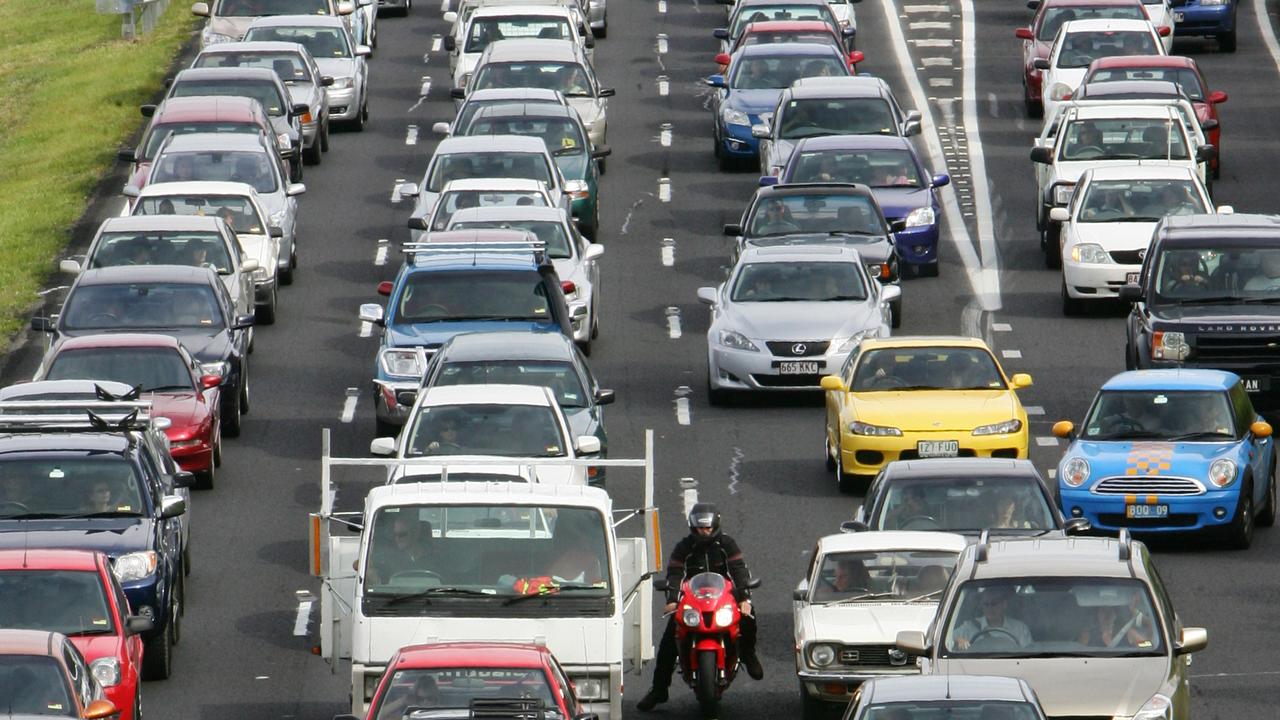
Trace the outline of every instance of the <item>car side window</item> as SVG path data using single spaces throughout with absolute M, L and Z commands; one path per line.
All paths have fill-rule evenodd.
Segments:
M 552 657 L 551 662 L 552 677 L 558 688 L 567 710 L 571 713 L 576 714 L 578 710 L 578 703 L 571 684 L 568 680 L 566 675 L 556 660 Z
M 847 387 L 852 387 L 853 375 L 853 370 L 856 365 L 857 357 L 859 353 L 855 352 L 851 352 L 845 362 L 840 374 L 843 381 Z
M 112 590 L 113 595 L 122 620 L 126 619 L 133 614 L 131 606 L 127 598 L 119 581 L 113 572 L 108 571 L 108 575 Z
M 87 706 L 90 701 L 95 700 L 91 676 L 83 659 L 78 650 L 68 641 L 64 641 L 63 649 L 64 659 L 72 680 L 72 685 L 78 697 L 82 708 Z
M 1164 617 L 1164 624 L 1170 635 L 1170 645 L 1178 641 L 1181 631 L 1181 625 L 1173 608 L 1166 588 L 1150 557 L 1146 556 L 1143 562 L 1150 581 L 1152 590 L 1161 613 Z
M 147 477 L 146 481 L 147 489 L 152 498 L 152 504 L 158 507 L 160 498 L 164 491 L 164 474 L 157 465 L 149 447 L 144 444 L 139 454 L 142 460 Z

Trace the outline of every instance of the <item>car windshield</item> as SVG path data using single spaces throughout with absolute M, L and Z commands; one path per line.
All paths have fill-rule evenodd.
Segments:
M 219 232 L 179 231 L 149 232 L 114 232 L 104 233 L 99 237 L 86 261 L 86 267 L 90 269 L 126 265 L 187 265 L 192 266 L 209 265 L 223 275 L 232 272 L 231 259 L 228 255 L 225 242 Z
M 524 135 L 538 137 L 544 141 L 549 152 L 557 156 L 581 156 L 587 152 L 587 143 L 580 125 L 572 119 L 565 117 L 504 117 L 502 118 L 481 118 L 468 127 L 465 134 L 470 136 L 483 135 Z
M 491 43 L 498 40 L 517 38 L 527 38 L 565 40 L 575 39 L 567 18 L 544 15 L 488 17 L 475 19 L 468 35 L 464 53 L 480 53 Z
M 550 169 L 544 154 L 527 152 L 451 152 L 437 155 L 428 173 L 426 185 L 429 192 L 440 192 L 448 182 L 463 179 L 487 179 L 498 178 L 529 179 L 541 181 L 550 187 L 554 185 Z
M 827 44 L 838 50 L 844 51 L 831 31 L 803 31 L 799 32 L 779 31 L 748 31 L 743 36 L 739 46 L 748 46 L 760 44 L 772 44 L 792 42 Z
M 801 78 L 821 76 L 845 76 L 849 75 L 847 65 L 834 53 L 819 56 L 807 55 L 758 56 L 743 57 L 734 67 L 729 85 L 735 90 L 778 89 L 786 88 Z
M 173 153 L 165 153 L 156 159 L 149 183 L 200 181 L 224 181 L 244 183 L 253 187 L 255 191 L 266 194 L 276 192 L 279 186 L 272 159 L 265 148 L 261 152 L 247 151 L 204 151 Z
M 780 122 L 779 138 L 792 140 L 823 135 L 856 135 L 867 134 L 898 135 L 899 130 L 889 103 L 880 98 L 791 99 L 782 110 Z
M 220 16 L 229 16 L 248 17 L 272 15 L 297 15 L 301 14 L 322 15 L 330 15 L 327 0 L 219 0 L 218 5 L 214 14 Z
M 738 13 L 730 30 L 731 37 L 737 37 L 748 24 L 757 22 L 801 20 L 818 20 L 826 22 L 833 27 L 837 26 L 836 20 L 828 5 L 822 3 L 810 5 L 787 4 L 783 5 L 755 5 L 743 9 Z
M 517 88 L 522 87 L 547 89 L 560 91 L 565 97 L 584 97 L 595 96 L 594 86 L 585 68 L 577 63 L 551 62 L 514 62 L 510 63 L 486 63 L 478 69 L 473 86 L 477 90 L 496 88 Z
M 899 347 L 868 350 L 858 357 L 852 392 L 918 390 L 1004 390 L 1007 386 L 1002 374 L 989 352 L 983 348 L 942 346 L 938 347 Z
M 1126 30 L 1122 31 L 1083 31 L 1071 32 L 1062 39 L 1062 48 L 1057 57 L 1056 67 L 1063 69 L 1086 68 L 1095 60 L 1101 57 L 1162 54 L 1153 33 L 1146 31 Z
M 523 100 L 502 99 L 482 100 L 468 99 L 463 105 L 454 123 L 454 127 L 460 128 L 467 128 L 474 117 L 483 108 L 499 105 L 509 104 L 513 102 L 518 102 L 524 105 L 535 104 L 544 104 L 563 107 L 562 103 L 550 100 Z
M 121 283 L 123 284 L 80 285 L 71 292 L 63 309 L 62 320 L 67 330 L 99 330 L 173 328 L 197 328 L 212 332 L 220 330 L 225 326 L 216 296 L 212 288 L 206 285 L 182 283 Z
M 353 51 L 348 41 L 348 37 L 342 29 L 335 27 L 288 27 L 272 26 L 249 29 L 244 38 L 245 41 L 268 41 L 291 42 L 301 44 L 317 60 L 328 58 L 353 58 Z
M 552 408 L 540 405 L 493 404 L 464 404 L 466 405 L 421 408 L 410 424 L 406 456 L 441 455 L 489 455 L 509 457 L 564 457 L 566 443 Z
M 752 262 L 743 265 L 733 281 L 731 298 L 734 303 L 787 302 L 843 302 L 866 300 L 867 292 L 856 265 L 851 262 L 813 262 L 787 261 L 783 262 Z
M 1147 586 L 1136 580 L 1121 578 L 1049 577 L 1045 578 L 1003 578 L 965 581 L 955 596 L 944 624 L 946 629 L 942 652 L 943 657 L 1107 657 L 1164 654 L 1161 624 L 1154 614 Z
M 1042 716 L 1033 704 L 1022 702 L 971 700 L 943 700 L 925 702 L 921 701 L 888 703 L 869 705 L 859 720 L 1039 720 Z
M 311 75 L 302 56 L 298 52 L 278 51 L 270 52 L 257 51 L 253 52 L 221 52 L 203 53 L 197 57 L 194 67 L 246 67 L 272 69 L 284 83 L 300 82 L 305 83 L 311 82 Z
M 538 386 L 550 388 L 554 392 L 561 407 L 568 408 L 589 407 L 590 399 L 573 364 L 568 361 L 534 360 L 486 360 L 487 361 L 452 362 L 443 366 L 435 376 L 433 386 L 471 385 L 478 384 L 509 384 Z
M 246 79 L 229 79 L 227 80 L 182 80 L 174 84 L 170 97 L 216 96 L 239 96 L 252 98 L 261 103 L 269 116 L 284 116 L 287 107 L 285 98 L 280 95 L 278 87 L 272 83 Z
M 140 516 L 145 508 L 139 492 L 140 484 L 132 464 L 119 454 L 101 453 L 90 457 L 43 458 L 18 456 L 0 461 L 0 520 L 10 519 L 105 515 Z
M 1204 101 L 1204 91 L 1197 74 L 1194 70 L 1184 67 L 1123 67 L 1115 68 L 1101 69 L 1088 76 L 1087 83 L 1099 83 L 1119 81 L 1168 81 L 1177 84 L 1191 101 Z
M 579 598 L 607 599 L 611 594 L 611 574 L 605 517 L 592 508 L 503 504 L 468 504 L 441 506 L 386 506 L 375 513 L 369 538 L 367 562 L 361 562 L 367 597 L 393 602 L 420 597 L 433 605 L 451 599 L 473 605 L 487 597 L 508 601 L 514 596 L 541 595 L 546 602 Z M 422 608 L 421 599 L 416 607 L 402 601 L 399 606 L 411 612 Z
M 553 320 L 542 276 L 536 272 L 518 272 L 452 271 L 448 272 L 420 272 L 411 274 L 399 298 L 394 301 L 396 323 L 480 320 L 512 320 L 545 323 Z
M 925 186 L 921 174 L 914 157 L 910 151 L 894 149 L 866 149 L 862 150 L 830 150 L 801 152 L 793 159 L 793 166 L 785 181 L 790 183 L 813 182 L 841 182 L 865 184 L 877 188 L 897 187 L 906 188 L 920 188 Z
M 751 216 L 746 225 L 746 236 L 753 238 L 802 234 L 846 233 L 881 236 L 886 234 L 886 229 L 873 198 L 867 195 L 812 192 L 801 194 L 777 194 L 762 199 L 751 209 Z
M 888 550 L 829 553 L 823 556 L 816 583 L 812 590 L 811 601 L 817 603 L 850 602 L 889 602 L 916 599 L 936 599 L 936 595 L 946 584 L 958 556 L 958 552 L 935 550 Z
M 516 207 L 520 206 L 537 207 L 547 207 L 547 202 L 543 193 L 532 191 L 469 190 L 448 191 L 442 194 L 433 209 L 430 227 L 434 230 L 442 230 L 446 229 L 453 214 L 462 210 L 477 208 Z
M 1099 393 L 1086 418 L 1081 438 L 1088 441 L 1177 440 L 1232 441 L 1237 437 L 1231 406 L 1226 391 L 1124 391 L 1104 390 Z
M 1157 179 L 1143 180 L 1093 181 L 1088 185 L 1076 218 L 1078 222 L 1087 223 L 1114 222 L 1158 222 L 1163 216 L 1176 215 L 1205 214 L 1209 211 L 1194 183 L 1189 180 Z
M 447 229 L 455 230 L 489 228 L 494 229 L 517 229 L 532 232 L 539 241 L 543 242 L 548 256 L 553 259 L 567 259 L 573 256 L 567 232 L 563 223 L 552 221 L 495 221 L 476 221 L 451 223 Z
M 453 710 L 465 717 L 471 716 L 471 701 L 497 701 L 517 699 L 538 703 L 552 711 L 559 707 L 553 695 L 546 673 L 540 668 L 486 667 L 411 669 L 394 671 L 382 694 L 375 702 L 375 708 L 370 717 L 376 720 L 402 720 L 412 712 L 415 718 L 436 717 L 432 711 Z
M 1189 154 L 1186 139 L 1181 125 L 1168 119 L 1154 118 L 1133 118 L 1129 119 L 1088 119 L 1071 121 L 1060 144 L 1060 159 L 1067 161 L 1144 160 L 1164 159 L 1175 160 L 1189 160 Z
M 137 159 L 141 161 L 151 160 L 159 150 L 162 143 L 172 135 L 180 135 L 198 133 L 207 133 L 258 134 L 264 129 L 257 124 L 245 122 L 195 122 L 193 123 L 165 123 L 151 127 L 148 134 L 142 144 L 142 153 Z
M 0 655 L 0 691 L 4 700 L 0 702 L 0 706 L 11 718 L 27 715 L 69 717 L 77 717 L 77 707 L 71 696 L 64 671 L 54 658 L 48 656 L 18 655 Z
M 888 485 L 871 524 L 876 530 L 908 530 L 974 533 L 986 529 L 997 531 L 1028 531 L 1032 533 L 1056 528 L 1054 516 L 1038 479 L 1034 476 L 1000 477 L 948 476 L 944 474 L 938 477 L 896 479 Z
M 1210 247 L 1179 247 L 1167 249 L 1156 258 L 1150 271 L 1154 276 L 1154 301 L 1180 303 L 1280 303 L 1280 249 L 1266 246 L 1233 246 L 1219 242 Z
M 43 570 L 8 570 L 0 572 L 0 625 L 6 628 L 40 630 L 59 632 L 69 636 L 114 633 L 115 627 L 103 580 L 97 571 Z
M 267 224 L 250 198 L 244 196 L 228 195 L 149 195 L 137 201 L 133 215 L 173 215 L 218 216 L 236 233 L 259 235 L 267 234 Z M 183 263 L 166 263 L 171 264 L 187 264 Z
M 116 381 L 131 386 L 141 386 L 142 392 L 195 392 L 191 369 L 178 350 L 171 348 L 104 347 L 62 351 L 55 356 L 45 375 L 45 380 L 83 379 Z
M 1076 5 L 1067 7 L 1059 6 L 1052 6 L 1045 9 L 1036 38 L 1041 41 L 1051 42 L 1055 39 L 1062 25 L 1069 21 L 1089 19 L 1148 19 L 1143 9 L 1136 3 L 1107 6 Z

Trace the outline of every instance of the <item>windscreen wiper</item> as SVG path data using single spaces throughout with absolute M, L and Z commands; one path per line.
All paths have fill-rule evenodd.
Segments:
M 503 605 L 508 606 L 548 595 L 559 594 L 565 591 L 598 590 L 606 590 L 606 588 L 600 586 L 583 584 L 563 584 L 548 586 L 537 592 L 515 596 L 511 597 L 504 601 Z
M 416 599 L 426 599 L 435 595 L 478 597 L 491 597 L 491 593 L 485 593 L 477 590 L 446 586 L 428 588 L 418 592 L 396 595 L 387 600 L 386 605 L 390 606 L 410 601 Z
M 879 593 L 869 592 L 825 603 L 825 605 L 840 605 L 848 603 L 866 600 L 872 600 L 899 597 L 895 592 L 885 592 Z

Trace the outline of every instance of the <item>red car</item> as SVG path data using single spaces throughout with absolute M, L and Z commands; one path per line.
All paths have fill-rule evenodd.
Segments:
M 741 47 L 748 45 L 788 42 L 828 43 L 841 52 L 845 51 L 844 39 L 830 24 L 822 21 L 788 21 L 784 20 L 748 23 L 729 52 L 717 54 L 716 61 L 720 66 L 719 72 L 723 73 L 727 68 L 730 56 Z M 855 69 L 856 64 L 861 62 L 866 58 L 862 52 L 854 50 L 848 53 L 850 71 Z M 722 38 L 719 30 L 715 37 L 728 40 L 728 31 L 724 30 Z
M 120 711 L 119 720 L 134 720 L 140 716 L 140 686 L 143 643 L 140 633 L 151 628 L 152 622 L 148 617 L 130 615 L 128 603 L 104 553 L 86 550 L 0 550 L 0 624 L 10 628 L 53 631 L 66 636 L 82 655 L 92 675 L 103 688 L 107 699 Z
M 431 717 L 468 718 L 472 709 L 510 712 L 520 710 L 527 712 L 541 707 L 566 719 L 579 718 L 584 712 L 563 669 L 545 646 L 520 643 L 486 642 L 450 642 L 402 647 L 392 658 L 375 691 L 366 720 L 400 720 L 407 715 L 406 708 L 454 712 L 430 713 Z M 354 716 L 342 715 L 333 720 L 356 720 Z
M 1219 118 L 1217 105 L 1227 101 L 1229 95 L 1224 91 L 1210 91 L 1194 59 L 1182 56 L 1167 56 L 1146 55 L 1142 56 L 1117 56 L 1096 59 L 1089 67 L 1082 84 L 1097 82 L 1151 80 L 1172 82 L 1178 85 L 1191 101 L 1209 143 L 1219 149 L 1210 166 L 1216 179 L 1220 175 L 1220 160 L 1221 154 Z
M 140 188 L 145 186 L 156 153 L 165 139 L 174 133 L 213 132 L 260 132 L 272 139 L 273 146 L 278 147 L 270 120 L 261 104 L 252 98 L 233 96 L 195 96 L 165 99 L 160 105 L 141 105 L 141 113 L 151 120 L 136 149 L 121 149 L 118 154 L 119 159 L 133 164 L 127 184 Z
M 1026 5 L 1036 13 L 1029 27 L 1016 28 L 1015 36 L 1023 41 L 1023 81 L 1026 110 L 1028 117 L 1039 117 L 1043 115 L 1042 96 L 1042 71 L 1033 66 L 1036 59 L 1048 59 L 1050 50 L 1059 29 L 1067 21 L 1095 18 L 1104 19 L 1149 19 L 1141 0 L 1029 0 Z
M 189 352 L 172 336 L 153 334 L 111 333 L 61 339 L 50 348 L 36 374 L 36 380 L 108 380 L 141 387 L 143 398 L 152 401 L 152 415 L 168 418 L 172 424 L 165 429 L 173 457 L 181 469 L 196 474 L 196 487 L 212 488 L 216 466 L 221 465 L 221 436 L 219 390 L 222 378 L 216 374 L 205 374 Z
M 4 683 L 5 716 L 12 718 L 79 718 L 85 720 L 101 720 L 121 714 L 116 706 L 104 697 L 104 692 L 78 648 L 61 633 L 35 630 L 3 629 L 0 633 L 0 682 Z

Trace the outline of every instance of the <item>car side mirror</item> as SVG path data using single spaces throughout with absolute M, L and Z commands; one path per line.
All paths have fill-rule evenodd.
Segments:
M 243 273 L 251 273 L 259 269 L 260 267 L 258 260 L 251 258 L 242 260 L 240 271 Z
M 398 188 L 399 193 L 402 198 L 413 198 L 419 196 L 419 186 L 415 183 L 407 182 L 399 185 Z
M 180 470 L 173 475 L 173 485 L 177 488 L 189 488 L 195 486 L 195 476 L 192 472 Z
M 900 286 L 893 284 L 885 284 L 880 289 L 882 302 L 889 303 L 894 301 L 900 299 L 902 295 L 902 291 Z
M 715 305 L 717 300 L 717 290 L 713 287 L 700 287 L 697 291 L 697 297 L 700 302 L 710 305 Z
M 591 455 L 598 454 L 601 450 L 601 443 L 599 437 L 583 435 L 576 438 L 575 443 L 575 448 L 578 455 Z
M 820 386 L 823 391 L 834 392 L 846 392 L 847 388 L 842 378 L 836 375 L 826 375 L 821 378 L 820 382 Z
M 1045 58 L 1037 58 L 1033 60 L 1033 68 L 1040 70 L 1050 70 L 1050 65 L 1049 60 Z
M 731 56 L 727 53 L 722 52 L 715 55 L 712 61 L 718 65 L 725 66 L 729 65 L 731 61 Z
M 1217 148 L 1213 145 L 1207 144 L 1196 147 L 1196 158 L 1197 162 L 1208 162 L 1213 160 L 1217 155 Z
M 890 232 L 896 233 L 904 231 L 907 228 L 905 219 L 900 219 L 889 222 Z
M 135 185 L 130 184 L 123 187 L 122 189 L 122 193 L 125 197 L 136 198 L 140 196 L 140 189 Z
M 849 533 L 867 532 L 870 528 L 865 522 L 857 520 L 849 520 L 841 523 L 839 527 L 842 533 Z
M 597 405 L 605 405 L 614 403 L 616 398 L 615 391 L 611 389 L 598 389 L 595 394 L 595 400 Z
M 1020 27 L 1015 30 L 1015 37 L 1022 40 L 1030 41 L 1034 40 L 1034 35 L 1032 29 L 1028 27 Z
M 75 275 L 80 273 L 82 269 L 80 264 L 78 261 L 71 259 L 65 259 L 59 262 L 59 271 L 65 273 Z
M 442 16 L 442 20 L 446 23 L 451 25 L 458 21 L 459 16 L 457 12 L 452 10 L 445 12 Z
M 596 260 L 602 257 L 605 253 L 605 249 L 603 245 L 597 243 L 589 244 L 582 255 L 583 261 L 587 261 Z
M 1049 214 L 1049 219 L 1055 222 L 1068 222 L 1070 219 L 1070 213 L 1066 207 L 1056 206 L 1051 208 Z
M 751 126 L 751 133 L 754 138 L 763 139 L 768 139 L 771 135 L 771 129 L 768 124 L 758 123 Z
M 925 655 L 929 649 L 924 632 L 917 630 L 906 630 L 898 632 L 894 644 L 899 649 L 915 655 Z
M 396 452 L 396 438 L 392 437 L 378 437 L 371 441 L 370 448 L 371 454 L 378 456 L 393 456 Z
M 949 174 L 943 173 L 932 175 L 931 182 L 931 187 L 938 188 L 949 185 L 951 180 Z
M 729 32 L 727 28 L 716 28 L 713 32 L 713 37 L 717 39 L 726 41 L 730 39 Z
M 301 117 L 309 113 L 310 109 L 308 105 L 304 103 L 297 103 L 292 105 L 290 111 L 292 116 L 297 117 Z
M 725 224 L 723 227 L 723 235 L 733 237 L 741 236 L 743 233 L 741 224 Z
M 442 47 L 447 52 L 454 52 L 457 47 L 456 37 L 450 34 L 444 36 L 442 40 Z
M 794 589 L 793 592 L 793 600 L 802 602 L 807 600 L 807 596 L 809 591 L 809 584 L 807 579 L 802 579 Z
M 338 15 L 349 15 L 353 13 L 355 9 L 355 4 L 349 0 L 340 0 L 337 4 L 336 8 Z
M 394 286 L 392 281 L 380 281 L 377 287 L 377 292 L 380 296 L 389 297 L 393 290 Z
M 596 45 L 594 35 L 585 35 L 583 46 L 587 49 L 594 49 Z
M 1084 535 L 1092 529 L 1092 525 L 1086 518 L 1080 517 L 1073 517 L 1065 520 L 1063 528 L 1065 535 L 1070 536 Z
M 466 95 L 465 88 L 452 88 L 450 91 L 450 96 L 452 99 L 459 100 L 465 99 Z
M 136 157 L 135 150 L 131 148 L 122 148 L 117 151 L 117 159 L 122 162 L 132 163 L 136 161 Z
M 1015 373 L 1011 379 L 1011 383 L 1014 389 L 1023 389 L 1032 386 L 1033 382 L 1031 375 L 1026 373 Z
M 1157 31 L 1160 37 L 1169 37 L 1172 33 L 1172 28 L 1166 25 L 1162 25 L 1158 27 Z
M 1052 164 L 1053 160 L 1052 153 L 1052 148 L 1044 146 L 1038 146 L 1032 148 L 1030 152 L 1030 158 L 1032 162 L 1039 164 Z
M 1041 0 L 1027 0 L 1026 5 L 1029 10 L 1033 11 L 1037 11 L 1041 3 Z
M 233 329 L 241 330 L 251 328 L 255 323 L 255 314 L 244 314 L 242 315 L 238 315 L 234 318 Z
M 185 498 L 177 495 L 169 495 L 163 497 L 161 501 L 160 516 L 163 519 L 169 519 L 179 517 L 187 511 Z
M 221 386 L 222 382 L 222 379 L 220 375 L 212 374 L 201 375 L 200 382 L 202 389 L 212 389 Z
M 1181 630 L 1181 634 L 1176 646 L 1176 650 L 1177 654 L 1191 654 L 1202 650 L 1207 647 L 1208 639 L 1208 634 L 1206 629 L 1197 627 L 1186 627 Z
M 448 137 L 451 133 L 450 123 L 444 122 L 437 122 L 432 125 L 432 132 L 443 137 Z
M 193 15 L 203 17 L 208 17 L 210 13 L 209 4 L 205 2 L 196 2 L 191 7 L 191 11 Z
M 301 183 L 290 183 L 286 190 L 286 195 L 290 197 L 295 197 L 306 193 L 307 189 L 305 184 Z
M 150 632 L 154 627 L 154 623 L 153 619 L 145 616 L 137 615 L 126 617 L 125 626 L 126 633 L 130 635 L 136 635 Z
M 416 230 L 425 231 L 429 230 L 429 224 L 426 218 L 415 216 L 409 218 L 406 223 L 408 228 L 412 230 Z
M 1268 423 L 1264 421 L 1256 421 L 1250 425 L 1250 431 L 1256 438 L 1266 438 L 1271 436 L 1273 432 L 1272 426 Z
M 614 97 L 616 94 L 616 88 L 601 88 L 598 94 L 598 98 L 605 98 Z
M 381 305 L 372 303 L 361 304 L 359 311 L 359 319 L 365 322 L 369 322 L 376 325 L 383 325 L 385 321 L 384 310 Z
M 82 716 L 83 720 L 104 720 L 107 718 L 119 715 L 120 711 L 111 701 L 103 699 L 97 699 L 90 702 L 85 709 Z
M 367 57 L 372 54 L 372 50 L 369 46 L 363 45 L 358 45 L 355 50 L 355 55 L 358 57 Z
M 720 74 L 714 74 L 709 76 L 705 79 L 705 83 L 709 86 L 719 88 L 727 88 L 727 85 L 724 76 Z
M 1140 285 L 1136 284 L 1127 284 L 1120 287 L 1118 291 L 1119 300 L 1133 303 L 1139 302 L 1142 298 L 1142 289 Z
M 1217 129 L 1220 125 L 1218 120 L 1210 118 L 1201 123 L 1201 128 L 1204 132 L 1208 132 Z
M 859 50 L 854 50 L 849 53 L 848 57 L 848 61 L 851 66 L 855 66 L 864 61 L 865 61 L 866 57 L 864 52 Z
M 283 229 L 278 226 L 268 226 L 268 232 L 269 236 L 273 238 L 283 238 L 284 236 Z
M 1055 423 L 1052 427 L 1052 434 L 1056 437 L 1071 440 L 1074 436 L 1074 424 L 1068 420 L 1062 420 Z
M 780 177 L 773 175 L 766 175 L 760 177 L 758 181 L 758 187 L 767 187 L 777 185 L 780 183 Z
M 907 137 L 918 135 L 922 132 L 922 126 L 920 120 L 908 120 L 903 123 L 903 135 Z
M 1218 104 L 1226 102 L 1228 99 L 1228 95 L 1225 91 L 1217 90 L 1219 91 L 1214 91 L 1208 96 L 1207 101 L 1211 104 Z
M 49 318 L 45 317 L 33 317 L 31 320 L 31 329 L 36 332 L 44 332 L 46 333 L 53 332 L 53 324 Z

